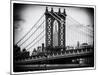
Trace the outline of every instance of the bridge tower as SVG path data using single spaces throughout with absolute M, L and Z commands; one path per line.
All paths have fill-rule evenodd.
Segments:
M 46 26 L 46 41 L 45 39 L 46 46 L 46 50 L 56 50 L 54 51 L 59 50 L 64 50 L 65 46 L 65 41 L 66 41 L 65 37 L 66 29 L 65 24 L 66 26 L 65 22 L 66 18 L 66 13 L 65 8 L 62 13 L 60 9 L 60 7 L 58 11 L 59 12 L 55 12 L 52 7 L 50 12 L 48 9 L 48 7 L 46 7 L 45 16 L 46 22 L 45 26 L 46 24 L 45 28 Z

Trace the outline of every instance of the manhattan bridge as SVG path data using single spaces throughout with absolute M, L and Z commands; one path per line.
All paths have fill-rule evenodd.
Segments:
M 38 20 L 32 27 L 14 46 L 13 57 L 14 69 L 15 73 L 17 71 L 28 71 L 43 70 L 54 69 L 65 68 L 69 68 L 86 67 L 93 67 L 94 65 L 94 47 L 90 45 L 85 44 L 85 42 L 83 46 L 79 46 L 78 44 L 77 48 L 67 48 L 66 45 L 66 19 L 70 21 L 70 22 L 75 24 L 76 25 L 82 25 L 70 16 L 71 15 L 66 14 L 65 8 L 62 13 L 60 7 L 56 13 L 53 9 L 52 7 L 50 11 L 49 11 L 47 6 L 45 12 L 45 13 L 42 15 L 41 16 Z M 30 41 L 21 51 L 21 46 L 25 44 L 31 37 L 36 37 Z M 30 56 L 29 50 L 32 49 L 33 51 L 31 55 Z M 36 44 L 38 44 L 39 42 L 39 46 L 36 47 L 38 48 L 34 48 Z M 45 40 L 45 42 L 41 43 L 41 40 Z M 37 27 L 33 32 L 33 30 L 36 25 Z M 39 30 L 42 26 L 43 27 L 41 31 Z M 42 20 L 43 21 L 42 23 L 38 23 Z M 36 35 L 34 34 L 38 32 L 38 35 Z M 43 16 L 46 19 L 44 20 L 43 20 Z

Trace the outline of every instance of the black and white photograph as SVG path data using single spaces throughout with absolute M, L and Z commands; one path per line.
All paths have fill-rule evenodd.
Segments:
M 70 69 L 94 68 L 95 66 L 95 7 L 93 6 L 80 5 L 60 4 L 53 3 L 48 3 L 22 2 L 14 2 L 12 1 L 11 21 L 12 25 L 12 45 L 11 56 L 12 68 L 12 72 L 15 73 L 41 72 L 53 70 L 61 70 L 66 69 L 66 70 Z

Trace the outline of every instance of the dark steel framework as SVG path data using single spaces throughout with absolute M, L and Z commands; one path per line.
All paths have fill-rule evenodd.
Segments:
M 55 50 L 55 48 L 58 50 L 64 50 L 65 46 L 65 42 L 66 38 L 65 40 L 66 29 L 64 28 L 66 28 L 65 26 L 66 24 L 65 25 L 66 16 L 65 8 L 63 12 L 61 12 L 60 7 L 58 12 L 54 12 L 53 8 L 51 8 L 51 11 L 48 11 L 48 8 L 46 7 L 45 15 L 46 21 L 46 41 L 45 39 L 46 43 L 46 50 L 50 50 L 48 49 L 52 50 L 50 49 Z M 57 47 L 56 45 L 55 47 L 54 44 L 53 40 L 54 42 L 53 35 L 54 37 L 53 33 L 54 21 L 56 20 L 58 24 L 58 34 L 57 39 L 55 39 L 58 43 Z

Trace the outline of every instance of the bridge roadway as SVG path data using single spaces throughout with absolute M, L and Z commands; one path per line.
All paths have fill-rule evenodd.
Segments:
M 34 58 L 30 58 L 18 61 L 15 62 L 18 63 L 31 63 L 29 62 L 33 63 L 31 62 L 36 62 L 48 60 L 58 59 L 65 58 L 77 57 L 90 55 L 93 54 L 93 49 L 84 49 L 86 50 L 80 49 L 82 50 L 75 50 L 77 51 L 73 50 L 69 50 L 68 53 L 66 52 L 59 54 L 53 55 L 55 54 L 51 55 L 47 55 L 47 57 L 43 56 L 36 57 Z

